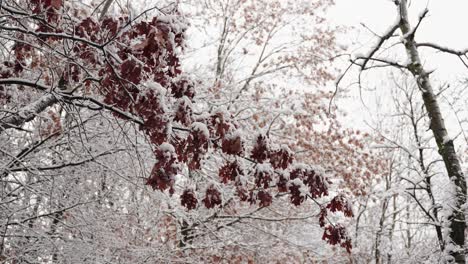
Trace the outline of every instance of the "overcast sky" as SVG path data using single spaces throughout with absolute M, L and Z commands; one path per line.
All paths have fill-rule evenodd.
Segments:
M 340 40 L 351 47 L 352 52 L 368 54 L 369 47 L 376 42 L 376 38 L 360 24 L 363 23 L 379 35 L 384 32 L 395 22 L 397 11 L 392 0 L 336 0 L 336 4 L 330 11 L 328 17 L 333 23 L 355 28 L 345 34 Z M 420 27 L 415 39 L 420 42 L 431 42 L 456 49 L 463 49 L 468 48 L 468 35 L 465 30 L 468 25 L 468 0 L 413 0 L 409 9 L 411 20 L 416 21 L 418 16 L 427 6 L 429 13 Z M 464 77 L 468 76 L 468 71 L 456 57 L 425 49 L 422 53 L 422 61 L 427 69 L 437 69 L 432 76 L 437 86 L 439 81 L 446 81 L 454 83 Z M 362 107 L 355 104 L 350 107 L 350 103 L 357 102 L 357 92 L 353 94 L 353 100 L 347 102 L 346 108 L 351 114 L 350 118 L 359 123 L 363 117 L 361 113 Z M 385 83 L 385 76 L 367 76 L 378 85 Z M 359 113 L 357 116 L 352 113 Z
M 428 15 L 418 31 L 417 40 L 421 42 L 433 42 L 443 46 L 448 46 L 455 49 L 461 49 L 468 48 L 468 35 L 465 30 L 468 25 L 468 0 L 413 0 L 410 9 L 410 16 L 412 20 L 417 20 L 418 15 L 427 6 L 429 10 Z M 363 23 L 377 33 L 382 33 L 395 21 L 396 15 L 396 9 L 393 1 L 387 0 L 336 0 L 336 4 L 330 11 L 330 19 L 337 24 L 355 27 L 356 32 L 346 35 L 347 39 L 360 43 L 365 43 L 370 44 L 374 43 L 375 39 L 360 23 Z M 437 66 L 438 70 L 450 75 L 461 74 L 465 74 L 466 70 L 460 65 L 452 65 L 457 59 L 439 55 L 434 52 L 424 54 L 426 55 L 423 59 L 428 66 L 433 67 Z M 443 65 L 451 67 L 440 67 L 441 62 L 443 64 L 449 62 L 451 65 Z M 365 48 L 359 51 L 364 52 Z

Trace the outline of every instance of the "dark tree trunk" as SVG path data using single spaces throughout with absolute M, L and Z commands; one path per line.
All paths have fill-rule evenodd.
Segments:
M 430 119 L 430 128 L 433 134 L 438 147 L 439 154 L 442 156 L 446 170 L 450 179 L 455 186 L 453 214 L 449 217 L 450 225 L 449 237 L 452 243 L 459 247 L 459 250 L 454 250 L 450 252 L 456 263 L 465 263 L 464 245 L 465 241 L 464 231 L 466 226 L 463 205 L 466 201 L 466 182 L 461 168 L 459 159 L 456 153 L 453 142 L 448 135 L 438 102 L 433 90 L 429 77 L 429 73 L 425 71 L 422 65 L 412 29 L 409 23 L 406 0 L 399 1 L 400 20 L 399 27 L 405 39 L 405 47 L 411 63 L 408 67 L 411 72 L 414 76 L 420 89 L 426 110 Z

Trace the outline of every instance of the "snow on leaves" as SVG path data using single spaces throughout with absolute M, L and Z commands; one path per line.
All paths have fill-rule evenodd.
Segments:
M 192 123 L 192 115 L 193 115 L 191 102 L 189 98 L 185 96 L 182 96 L 184 97 L 178 99 L 177 103 L 175 116 L 174 121 L 179 122 L 183 125 L 187 126 Z
M 147 181 L 148 185 L 152 186 L 153 189 L 157 189 L 163 191 L 169 189 L 170 193 L 174 192 L 173 186 L 174 182 L 174 178 L 177 173 L 179 168 L 176 162 L 177 157 L 173 146 L 167 143 L 163 143 L 156 149 L 155 153 L 157 161 L 152 170 L 150 177 Z
M 33 13 L 38 14 L 45 11 L 45 12 L 48 22 L 55 21 L 58 19 L 59 15 L 58 10 L 61 9 L 62 5 L 62 0 L 31 0 L 32 9 Z
M 271 151 L 270 158 L 270 162 L 275 169 L 280 169 L 278 168 L 284 169 L 288 168 L 289 165 L 292 164 L 293 160 L 293 155 L 291 151 L 287 147 L 283 146 L 283 147 L 277 150 L 275 150 Z
M 272 181 L 273 177 L 273 171 L 269 164 L 258 164 L 256 167 L 254 175 L 255 183 L 257 187 L 262 187 L 265 189 L 269 188 L 270 182 Z
M 33 6 L 34 13 L 36 13 L 40 11 L 42 9 L 47 9 L 51 8 L 56 9 L 60 9 L 62 5 L 62 0 L 32 0 L 31 3 Z
M 353 217 L 353 213 L 352 208 L 347 199 L 342 195 L 338 195 L 331 200 L 327 206 L 327 209 L 330 209 L 331 212 L 335 212 L 339 211 L 343 212 L 345 216 L 349 217 Z
M 238 176 L 242 174 L 243 174 L 243 172 L 237 160 L 233 161 L 235 162 L 228 162 L 220 168 L 219 173 L 220 178 L 223 183 L 227 183 L 230 181 L 234 181 L 238 180 Z
M 244 148 L 243 143 L 241 137 L 238 133 L 235 134 L 230 136 L 223 139 L 222 144 L 222 151 L 227 154 L 236 155 L 240 155 L 244 152 Z
M 126 80 L 131 82 L 134 84 L 140 84 L 142 79 L 141 72 L 142 74 L 142 67 L 139 65 L 137 63 L 134 59 L 127 59 L 121 64 L 120 69 L 120 75 L 125 77 Z
M 326 223 L 326 218 L 328 214 L 326 209 L 325 207 L 321 207 L 320 209 L 319 218 L 319 223 L 320 227 L 325 227 Z
M 332 245 L 337 245 L 337 244 L 346 249 L 348 253 L 350 253 L 352 248 L 351 239 L 347 236 L 346 231 L 346 229 L 342 226 L 338 224 L 334 225 L 327 225 L 325 228 L 324 235 L 323 233 L 322 239 Z
M 176 14 L 157 16 L 147 21 L 131 21 L 126 17 L 106 17 L 100 22 L 91 17 L 77 18 L 72 27 L 59 21 L 66 19 L 59 14 L 64 4 L 61 0 L 31 0 L 30 12 L 37 14 L 45 12 L 49 25 L 40 20 L 29 20 L 35 24 L 35 32 L 17 32 L 16 39 L 20 40 L 13 45 L 13 60 L 2 63 L 9 69 L 0 71 L 2 78 L 18 77 L 26 79 L 34 73 L 41 77 L 33 80 L 54 87 L 58 86 L 57 80 L 63 80 L 67 86 L 75 87 L 84 84 L 84 89 L 75 91 L 75 96 L 91 95 L 93 99 L 106 105 L 108 109 L 112 107 L 114 116 L 126 120 L 138 121 L 139 129 L 146 135 L 154 150 L 155 163 L 146 184 L 159 191 L 180 192 L 174 188 L 176 177 L 187 171 L 203 170 L 204 160 L 212 154 L 225 159 L 218 171 L 220 184 L 205 183 L 206 188 L 202 202 L 206 208 L 210 209 L 222 206 L 221 186 L 231 184 L 240 201 L 244 201 L 264 207 L 271 205 L 277 192 L 288 193 L 291 204 L 298 206 L 308 199 L 317 199 L 328 195 L 328 182 L 325 176 L 308 166 L 295 164 L 293 152 L 287 147 L 273 144 L 267 134 L 259 134 L 251 143 L 241 132 L 231 112 L 222 109 L 196 114 L 192 107 L 197 103 L 195 86 L 182 72 L 178 55 L 183 48 L 185 22 L 179 21 Z M 322 238 L 332 244 L 338 244 L 350 250 L 343 228 L 328 225 Z M 186 188 L 180 196 L 181 205 L 190 210 L 197 208 L 201 190 Z M 343 211 L 346 216 L 352 216 L 352 211 L 343 196 L 337 196 L 325 208 L 331 211 Z M 49 55 L 50 67 L 61 70 L 54 75 L 42 74 L 41 63 L 37 57 Z M 75 60 L 64 59 L 56 54 L 65 40 L 70 40 L 70 54 Z M 24 43 L 37 43 L 39 48 Z M 324 216 L 319 222 L 325 227 Z
M 290 179 L 297 179 L 301 182 L 307 187 L 311 197 L 316 198 L 322 197 L 328 195 L 328 182 L 326 178 L 322 175 L 318 173 L 314 170 L 306 166 L 298 165 L 292 171 L 290 175 Z M 296 180 L 295 182 L 300 182 Z
M 269 152 L 267 139 L 265 135 L 260 134 L 257 138 L 255 143 L 251 154 L 251 158 L 255 161 L 260 163 L 266 160 L 269 156 Z
M 272 201 L 272 197 L 271 194 L 264 190 L 260 190 L 257 195 L 258 200 L 260 201 L 259 205 L 262 207 L 265 207 L 271 205 Z
M 227 113 L 221 109 L 219 109 L 213 113 L 210 117 L 210 126 L 213 137 L 218 138 L 224 138 L 227 133 L 233 128 L 233 124 L 231 124 L 230 119 Z
M 206 125 L 200 122 L 194 122 L 191 127 L 191 130 L 189 136 L 186 150 L 188 154 L 189 164 L 188 162 L 188 167 L 193 170 L 200 169 L 203 156 L 208 150 L 209 133 Z
M 259 163 L 269 160 L 274 169 L 286 169 L 292 164 L 294 159 L 293 154 L 290 149 L 286 146 L 282 146 L 278 148 L 271 148 L 269 140 L 266 135 L 261 134 L 257 136 L 256 141 L 253 147 L 250 158 Z

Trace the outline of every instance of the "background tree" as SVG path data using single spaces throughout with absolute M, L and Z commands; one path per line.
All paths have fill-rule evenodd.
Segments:
M 440 91 L 434 91 L 434 80 L 429 79 L 432 72 L 424 69 L 420 56 L 420 49 L 429 48 L 459 56 L 463 61 L 463 51 L 454 51 L 448 48 L 444 48 L 432 43 L 420 43 L 416 41 L 419 26 L 428 13 L 427 9 L 420 14 L 416 23 L 412 26 L 409 21 L 407 1 L 394 1 L 398 11 L 396 21 L 388 30 L 378 37 L 376 44 L 364 55 L 358 55 L 350 61 L 360 69 L 359 80 L 361 80 L 361 74 L 371 69 L 391 68 L 395 74 L 410 74 L 422 97 L 423 115 L 419 115 L 417 109 L 412 109 L 410 114 L 406 109 L 402 114 L 410 118 L 415 141 L 416 149 L 410 148 L 408 154 L 413 153 L 410 158 L 417 160 L 420 168 L 414 168 L 425 176 L 421 179 L 411 183 L 415 188 L 425 191 L 431 205 L 427 208 L 416 196 L 416 191 L 411 194 L 422 211 L 434 226 L 437 236 L 436 240 L 439 247 L 449 253 L 454 261 L 460 263 L 465 263 L 464 242 L 464 233 L 465 225 L 463 204 L 466 198 L 466 184 L 460 162 L 461 158 L 456 153 L 454 143 L 455 138 L 449 137 L 440 105 L 440 98 L 445 88 L 441 88 Z M 449 181 L 437 181 L 437 185 L 433 184 L 435 178 L 431 171 L 435 165 L 438 170 L 440 158 L 427 162 L 427 158 L 433 159 L 433 152 L 426 151 L 425 146 L 429 141 L 417 127 L 421 122 L 425 122 L 427 127 L 431 132 L 436 144 L 431 144 L 430 149 L 434 148 L 439 154 L 444 165 L 445 174 L 449 176 Z M 406 105 L 414 106 L 413 92 L 406 91 L 402 95 L 406 97 Z M 393 48 L 401 45 L 405 49 L 408 56 L 407 61 L 403 62 L 403 56 Z M 444 212 L 442 218 L 446 219 L 447 227 L 438 223 L 439 214 L 440 210 Z M 444 198 L 438 198 L 440 188 L 445 193 Z M 442 237 L 443 230 L 448 233 L 449 237 Z M 439 203 L 443 204 L 443 210 L 440 209 Z M 448 182 L 448 188 L 444 187 Z

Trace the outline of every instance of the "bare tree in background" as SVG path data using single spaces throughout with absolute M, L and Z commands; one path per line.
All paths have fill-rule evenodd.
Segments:
M 449 207 L 453 210 L 448 218 L 449 226 L 449 236 L 445 242 L 439 236 L 439 241 L 442 249 L 445 248 L 450 254 L 456 263 L 465 263 L 465 229 L 466 225 L 464 204 L 466 203 L 466 181 L 460 165 L 460 159 L 456 152 L 453 139 L 449 138 L 446 126 L 439 104 L 440 99 L 434 91 L 430 76 L 431 73 L 424 69 L 421 61 L 419 48 L 430 48 L 457 56 L 465 63 L 467 51 L 458 51 L 447 48 L 431 43 L 421 43 L 417 42 L 415 37 L 420 24 L 429 10 L 425 10 L 420 15 L 417 24 L 411 25 L 409 21 L 408 10 L 408 1 L 404 0 L 395 0 L 394 2 L 398 10 L 398 14 L 396 23 L 390 26 L 389 30 L 380 36 L 377 43 L 370 51 L 367 55 L 359 56 L 351 61 L 352 65 L 356 65 L 360 68 L 361 72 L 374 68 L 389 67 L 409 72 L 413 77 L 415 82 L 419 88 L 430 123 L 428 129 L 431 130 L 439 153 L 443 160 L 445 170 L 453 186 L 448 192 L 452 195 Z M 403 45 L 408 57 L 408 62 L 403 63 L 383 57 L 379 52 L 387 42 L 391 42 L 398 30 L 400 31 L 401 41 L 396 43 Z M 430 189 L 428 195 L 431 196 Z

